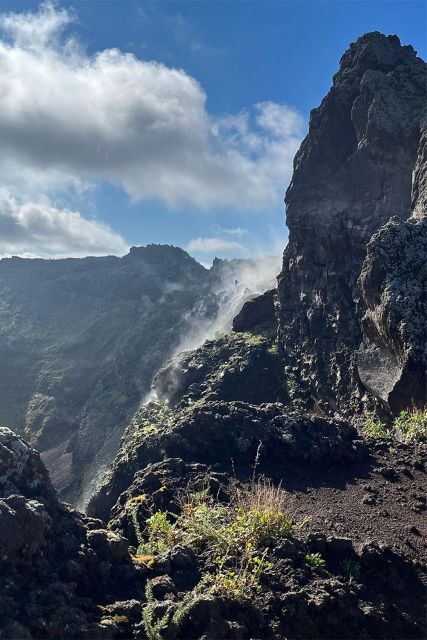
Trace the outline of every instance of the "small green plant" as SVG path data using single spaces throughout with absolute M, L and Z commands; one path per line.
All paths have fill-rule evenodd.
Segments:
M 216 558 L 215 563 L 218 568 L 217 572 L 213 579 L 214 589 L 218 592 L 231 597 L 237 600 L 244 600 L 249 596 L 251 591 L 258 591 L 261 589 L 260 578 L 272 568 L 272 563 L 266 560 L 267 549 L 260 555 L 255 554 L 247 549 L 238 566 L 232 569 L 225 568 L 230 559 L 224 556 Z
M 170 522 L 168 518 L 168 513 L 157 511 L 145 521 L 146 523 L 148 535 L 148 541 L 139 545 L 138 550 L 138 554 L 159 554 L 172 548 L 175 541 L 175 525 Z
M 142 611 L 142 620 L 148 640 L 164 640 L 167 631 L 167 636 L 168 640 L 176 640 L 179 638 L 180 626 L 194 604 L 203 593 L 204 596 L 213 591 L 214 588 L 211 574 L 204 574 L 193 590 L 186 592 L 181 601 L 174 606 L 167 609 L 165 614 L 161 617 L 156 619 L 155 610 L 156 601 L 153 595 L 153 591 L 150 582 L 147 583 L 146 592 L 146 604 Z
M 224 523 L 227 519 L 226 508 L 218 504 L 201 503 L 203 504 L 196 505 L 193 509 L 187 508 L 179 519 L 179 525 L 188 543 L 199 542 L 203 544 L 210 543 L 216 545 L 222 545 L 224 534 Z
M 351 577 L 357 578 L 360 576 L 360 572 L 361 568 L 359 563 L 355 560 L 351 558 L 348 558 L 343 561 L 341 565 L 343 570 L 345 574 L 349 575 Z
M 383 439 L 388 439 L 391 437 L 390 432 L 384 423 L 368 418 L 364 423 L 363 428 L 363 433 L 367 436 L 374 438 Z
M 147 602 L 143 614 L 143 621 L 148 640 L 161 640 L 166 636 L 170 639 L 179 637 L 182 621 L 201 594 L 216 593 L 242 601 L 261 589 L 263 579 L 272 568 L 270 549 L 294 533 L 296 526 L 286 513 L 286 493 L 270 481 L 253 477 L 251 482 L 245 485 L 236 484 L 228 488 L 228 503 L 224 504 L 211 493 L 209 480 L 204 487 L 189 488 L 179 496 L 177 502 L 181 512 L 177 516 L 157 510 L 145 521 L 146 525 L 142 532 L 144 542 L 138 548 L 138 555 L 134 560 L 136 564 L 143 564 L 149 568 L 155 566 L 156 556 L 179 544 L 197 549 L 202 557 L 207 561 L 207 569 L 198 585 L 178 602 L 173 602 L 159 618 L 150 584 L 146 593 Z M 138 496 L 128 505 L 133 512 L 145 504 L 145 500 Z M 325 562 L 320 557 L 320 566 Z
M 304 560 L 307 565 L 313 568 L 317 568 L 325 566 L 325 561 L 323 557 L 322 557 L 320 553 L 316 552 L 317 553 L 309 553 L 305 555 Z
M 235 517 L 225 531 L 225 536 L 228 542 L 231 547 L 246 546 L 249 544 L 256 548 L 272 546 L 277 543 L 282 539 L 291 536 L 294 530 L 294 523 L 283 512 L 266 509 L 262 510 L 257 508 L 253 508 L 247 511 L 239 507 L 236 513 Z
M 181 514 L 178 518 L 175 527 L 176 532 L 181 534 L 186 543 L 208 545 L 222 552 L 235 552 L 246 549 L 248 545 L 254 548 L 265 548 L 275 544 L 285 537 L 289 537 L 294 532 L 295 526 L 293 522 L 285 513 L 285 495 L 282 489 L 265 480 L 253 480 L 251 484 L 235 488 L 229 506 L 223 505 L 212 497 L 207 490 L 185 493 L 180 499 Z
M 394 419 L 393 424 L 393 429 L 397 437 L 407 443 L 427 442 L 427 409 L 424 410 L 402 411 L 397 418 Z
M 148 582 L 145 590 L 146 604 L 142 611 L 142 621 L 147 637 L 151 640 L 163 640 L 163 633 L 169 626 L 171 619 L 171 614 L 168 610 L 161 618 L 157 619 L 154 614 L 154 609 L 156 602 L 153 594 L 153 590 L 150 582 Z

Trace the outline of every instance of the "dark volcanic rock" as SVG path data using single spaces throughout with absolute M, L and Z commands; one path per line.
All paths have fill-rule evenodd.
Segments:
M 376 32 L 367 34 L 358 39 L 343 56 L 331 89 L 318 109 L 312 110 L 309 132 L 295 158 L 293 178 L 286 195 L 287 221 L 290 233 L 279 281 L 279 341 L 291 365 L 296 366 L 301 395 L 309 404 L 318 403 L 326 410 L 348 411 L 361 408 L 369 403 L 359 379 L 355 354 L 362 340 L 362 329 L 358 318 L 365 312 L 357 284 L 369 239 L 392 215 L 406 221 L 411 212 L 411 193 L 412 173 L 416 164 L 425 107 L 426 66 L 410 46 L 402 46 L 396 36 L 387 37 Z M 355 308 L 359 302 L 359 316 Z
M 242 309 L 233 320 L 233 330 L 237 332 L 245 331 L 249 331 L 260 325 L 274 326 L 276 321 L 275 314 L 275 304 L 276 290 L 269 290 L 263 294 L 247 302 L 243 305 Z
M 55 493 L 46 470 L 40 459 L 39 453 L 8 429 L 0 426 L 0 495 L 6 498 L 13 494 L 22 494 L 28 497 L 37 497 L 49 500 L 53 500 Z
M 92 520 L 59 503 L 38 453 L 9 430 L 0 428 L 0 571 L 2 578 L 0 582 L 0 639 L 11 640 L 37 638 L 112 638 L 102 622 L 103 615 L 100 606 L 118 599 L 125 600 L 134 588 L 138 588 L 138 575 L 128 554 L 128 542 L 115 532 L 93 529 L 103 524 Z
M 364 337 L 358 356 L 358 370 L 362 383 L 394 413 L 409 406 L 422 409 L 426 400 L 427 342 L 426 323 L 427 309 L 427 125 L 421 137 L 414 173 L 412 191 L 412 202 L 413 214 L 405 223 L 395 216 L 375 234 L 369 243 L 359 282 L 366 311 L 362 321 Z
M 172 458 L 190 464 L 215 465 L 215 470 L 243 469 L 247 476 L 251 474 L 256 460 L 259 472 L 263 470 L 270 475 L 275 471 L 279 476 L 290 463 L 328 465 L 357 460 L 365 453 L 354 428 L 343 422 L 315 416 L 308 416 L 288 411 L 280 404 L 266 404 L 258 406 L 240 402 L 206 402 L 189 410 L 179 410 L 161 426 L 155 435 L 139 430 L 136 419 L 126 433 L 117 458 L 102 487 L 88 505 L 88 514 L 108 521 L 110 510 L 121 493 L 131 485 L 135 473 L 152 462 Z M 149 405 L 146 409 L 151 415 L 155 409 Z M 139 420 L 144 420 L 144 409 L 142 409 Z M 158 411 L 164 411 L 160 404 Z
M 412 218 L 406 222 L 394 217 L 375 234 L 369 243 L 359 282 L 366 311 L 362 321 L 364 340 L 358 354 L 358 371 L 360 378 L 368 390 L 383 401 L 393 413 L 411 407 L 423 409 L 425 402 L 427 362 L 426 346 L 427 342 L 426 323 L 427 313 L 426 296 L 427 218 Z
M 198 349 L 180 354 L 158 373 L 153 380 L 153 391 L 158 400 L 167 402 L 171 405 L 190 406 L 201 399 L 212 400 L 240 400 L 255 404 L 266 402 L 282 401 L 287 398 L 284 380 L 283 362 L 278 353 L 274 332 L 270 330 L 265 331 L 232 333 L 212 341 L 207 341 Z

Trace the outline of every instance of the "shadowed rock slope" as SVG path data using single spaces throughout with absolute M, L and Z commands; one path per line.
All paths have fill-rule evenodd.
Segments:
M 209 273 L 182 250 L 171 247 L 149 246 L 141 249 L 134 248 L 125 258 L 112 257 L 58 260 L 33 260 L 11 259 L 0 261 L 0 363 L 0 422 L 17 428 L 42 451 L 52 450 L 47 457 L 56 485 L 69 497 L 78 489 L 83 471 L 89 465 L 96 466 L 96 456 L 102 464 L 114 456 L 124 426 L 149 388 L 151 378 L 164 359 L 172 354 L 180 339 L 181 331 L 189 330 L 189 316 L 195 305 L 210 290 Z M 96 471 L 88 469 L 86 483 Z M 75 489 L 66 490 L 74 480 Z
M 25 640 L 31 638 L 112 638 L 108 624 L 115 624 L 111 618 L 106 622 L 107 610 L 100 608 L 113 600 L 128 599 L 137 589 L 138 573 L 128 552 L 129 542 L 119 535 L 106 531 L 104 523 L 89 518 L 58 502 L 46 470 L 37 452 L 7 428 L 0 428 L 0 567 L 2 578 L 0 588 L 1 619 L 0 624 L 0 638 Z

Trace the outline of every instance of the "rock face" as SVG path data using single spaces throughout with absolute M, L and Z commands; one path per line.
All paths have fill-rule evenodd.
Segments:
M 233 320 L 233 330 L 238 332 L 250 330 L 260 325 L 264 325 L 275 326 L 275 304 L 276 292 L 274 289 L 266 292 L 261 295 L 254 298 L 243 305 L 242 309 Z
M 417 186 L 413 198 L 418 217 L 425 215 L 425 167 L 421 156 L 424 147 L 420 143 L 425 107 L 426 66 L 410 46 L 402 46 L 396 36 L 385 36 L 376 32 L 367 34 L 358 39 L 343 56 L 331 89 L 320 106 L 311 113 L 309 132 L 295 158 L 293 178 L 286 195 L 287 223 L 290 233 L 279 281 L 279 341 L 290 367 L 294 368 L 301 394 L 308 406 L 320 406 L 323 410 L 344 412 L 374 406 L 360 380 L 357 365 L 357 354 L 368 320 L 361 326 L 360 319 L 365 313 L 369 298 L 368 265 L 364 267 L 362 299 L 357 283 L 366 254 L 366 247 L 373 234 L 393 216 L 404 222 L 411 214 L 412 174 L 416 166 Z M 377 392 L 368 382 L 369 391 L 388 403 L 387 392 Z
M 363 344 L 358 353 L 358 371 L 360 379 L 368 390 L 377 397 L 395 414 L 409 407 L 422 409 L 425 402 L 427 362 L 426 346 L 427 342 L 426 327 L 427 310 L 426 293 L 427 218 L 418 219 L 414 216 L 405 222 L 396 217 L 392 219 L 374 235 L 369 243 L 359 282 L 366 311 L 362 320 Z
M 158 400 L 174 405 L 180 403 L 185 406 L 189 406 L 201 400 L 238 400 L 258 404 L 264 402 L 284 401 L 287 397 L 284 385 L 283 365 L 275 344 L 275 331 L 265 330 L 256 333 L 246 332 L 232 333 L 212 341 L 206 341 L 199 349 L 182 354 L 170 362 L 158 372 L 153 381 L 153 391 Z
M 278 269 L 278 258 L 272 258 L 265 261 L 216 260 L 210 272 L 178 247 L 150 245 L 133 249 L 123 258 L 114 257 L 56 260 L 5 259 L 0 262 L 0 422 L 18 430 L 42 451 L 55 485 L 64 497 L 83 506 L 98 477 L 114 458 L 124 427 L 149 391 L 153 375 L 182 346 L 198 346 L 209 332 L 227 329 L 243 301 L 272 284 Z
M 52 499 L 55 493 L 46 470 L 40 459 L 39 454 L 7 428 L 0 428 L 0 489 L 2 497 L 7 497 L 13 494 L 22 494 L 28 497 L 42 497 L 46 499 Z
M 139 583 L 138 572 L 128 554 L 129 542 L 116 533 L 108 532 L 102 523 L 77 513 L 59 502 L 38 453 L 8 429 L 0 427 L 0 570 L 2 577 L 0 588 L 0 605 L 2 613 L 0 624 L 0 638 L 9 640 L 38 638 L 112 638 L 110 629 L 115 625 L 113 617 L 108 617 L 108 605 L 114 592 L 116 600 L 125 599 Z
M 170 414 L 168 422 L 163 418 L 158 421 L 158 432 L 143 432 L 144 411 L 163 411 L 162 406 L 145 408 L 140 416 L 126 433 L 117 458 L 104 484 L 88 505 L 88 513 L 105 520 L 109 520 L 110 510 L 121 493 L 131 484 L 134 474 L 152 462 L 173 458 L 180 458 L 188 463 L 211 465 L 231 473 L 232 467 L 249 476 L 258 457 L 261 471 L 265 470 L 271 476 L 275 469 L 281 469 L 292 464 L 339 464 L 354 460 L 363 455 L 363 448 L 358 440 L 356 431 L 346 423 L 287 412 L 280 403 L 255 405 L 241 402 L 207 402 L 190 410 L 179 410 Z
M 364 339 L 358 355 L 358 373 L 364 385 L 394 413 L 409 406 L 421 409 L 425 403 L 427 360 L 427 335 L 426 331 L 427 303 L 427 271 L 426 267 L 427 245 L 427 127 L 425 126 L 421 138 L 414 173 L 412 192 L 412 216 L 405 222 L 394 216 L 369 242 L 359 282 L 363 298 L 363 307 L 366 311 L 362 321 Z

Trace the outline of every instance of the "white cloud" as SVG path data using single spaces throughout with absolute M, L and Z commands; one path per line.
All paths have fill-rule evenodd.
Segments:
M 56 189 L 82 183 L 106 180 L 121 186 L 134 199 L 157 199 L 172 207 L 187 205 L 204 209 L 222 207 L 259 211 L 266 210 L 279 203 L 291 174 L 293 156 L 298 147 L 304 126 L 301 116 L 290 107 L 269 102 L 259 103 L 249 110 L 233 116 L 214 118 L 206 111 L 206 95 L 200 84 L 184 71 L 140 59 L 116 49 L 104 50 L 92 55 L 85 52 L 76 41 L 61 34 L 74 18 L 72 13 L 45 2 L 36 13 L 6 14 L 0 20 L 4 36 L 0 40 L 0 180 L 11 189 Z
M 248 234 L 249 230 L 245 228 L 240 227 L 232 228 L 224 228 L 219 225 L 214 225 L 214 229 L 216 233 L 226 234 L 228 235 L 235 236 L 240 238 Z
M 265 101 L 257 105 L 258 109 L 257 120 L 259 126 L 266 130 L 271 132 L 278 136 L 285 138 L 289 136 L 298 136 L 301 132 L 301 116 L 294 110 L 286 106 L 269 101 Z
M 190 252 L 201 253 L 212 253 L 219 252 L 217 253 L 232 251 L 241 251 L 245 249 L 244 246 L 236 242 L 221 238 L 211 237 L 200 237 L 190 240 L 186 246 L 186 250 Z
M 28 48 L 36 50 L 41 50 L 46 47 L 49 43 L 57 42 L 57 38 L 69 23 L 73 21 L 73 16 L 72 12 L 65 9 L 57 9 L 52 2 L 47 2 L 41 5 L 39 12 L 33 13 L 29 12 L 2 14 L 0 25 L 5 32 L 9 33 L 16 45 L 22 48 Z
M 115 254 L 122 255 L 128 250 L 128 246 L 123 239 L 106 225 L 98 221 L 85 219 L 79 213 L 65 209 L 58 209 L 44 202 L 31 202 L 19 203 L 4 189 L 0 189 L 0 257 L 7 257 L 13 255 L 19 255 L 29 257 L 59 257 Z

